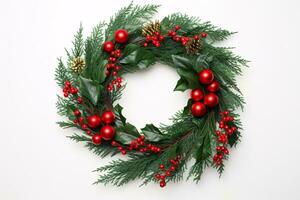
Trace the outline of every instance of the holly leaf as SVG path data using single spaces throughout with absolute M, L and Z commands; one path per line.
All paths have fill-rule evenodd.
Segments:
M 128 71 L 133 72 L 139 69 L 143 69 L 146 68 L 155 62 L 155 56 L 149 51 L 143 48 L 133 44 L 131 44 L 126 47 L 124 51 L 124 57 L 119 61 Z
M 137 129 L 136 128 L 136 127 L 129 123 L 127 123 L 123 125 L 117 127 L 116 130 L 118 132 L 123 132 L 134 136 L 139 137 L 140 135 Z
M 176 55 L 172 55 L 172 59 L 175 66 L 179 68 L 186 69 L 186 70 L 190 68 L 191 66 L 192 68 L 192 63 L 190 59 L 186 57 Z
M 94 77 L 96 81 L 100 83 L 100 84 L 104 82 L 106 78 L 106 68 L 107 60 L 103 60 L 99 66 L 99 70 L 98 68 L 94 73 L 95 74 Z
M 103 88 L 103 86 L 94 82 L 90 79 L 80 76 L 79 79 L 79 85 L 81 94 L 87 98 L 95 105 L 97 104 L 101 88 L 102 90 Z
M 138 137 L 134 135 L 129 134 L 124 132 L 121 132 L 117 131 L 114 138 L 115 140 L 123 144 L 128 145 L 132 142 L 130 141 L 136 140 Z
M 207 68 L 208 64 L 206 61 L 207 57 L 207 55 L 203 55 L 201 54 L 194 60 L 193 69 L 198 73 L 205 68 Z
M 165 139 L 165 135 L 163 135 L 159 129 L 155 126 L 152 124 L 148 124 L 143 128 L 141 129 L 146 139 L 147 140 L 153 142 L 157 142 L 162 140 Z
M 178 67 L 177 71 L 181 78 L 182 79 L 186 80 L 188 84 L 188 88 L 193 89 L 201 87 L 200 82 L 199 83 L 198 77 L 196 73 L 192 71 L 186 70 L 179 68 Z
M 114 113 L 116 114 L 117 120 L 118 118 L 121 122 L 123 126 L 124 125 L 126 124 L 126 119 L 123 115 L 122 113 L 123 107 L 118 104 L 114 107 Z
M 184 91 L 188 89 L 189 89 L 188 84 L 188 83 L 185 79 L 181 78 L 180 78 L 177 83 L 174 89 L 174 91 Z

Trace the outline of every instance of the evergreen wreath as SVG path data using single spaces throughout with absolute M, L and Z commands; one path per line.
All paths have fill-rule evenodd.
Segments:
M 208 22 L 202 22 L 197 18 L 178 13 L 167 16 L 160 21 L 150 21 L 159 6 L 155 5 L 136 6 L 132 4 L 120 10 L 110 19 L 109 23 L 102 22 L 95 27 L 90 36 L 84 39 L 82 25 L 76 34 L 73 43 L 74 47 L 70 51 L 66 49 L 67 57 L 67 68 L 60 59 L 56 69 L 55 76 L 58 86 L 62 88 L 64 97 L 58 96 L 57 106 L 58 114 L 64 116 L 69 120 L 57 123 L 63 128 L 76 128 L 82 130 L 69 137 L 78 142 L 84 142 L 87 148 L 96 154 L 102 157 L 119 154 L 128 156 L 128 159 L 119 159 L 112 161 L 109 165 L 98 168 L 95 172 L 101 172 L 96 183 L 112 184 L 120 186 L 140 177 L 145 185 L 151 181 L 158 182 L 162 188 L 169 181 L 180 181 L 187 168 L 187 162 L 192 159 L 193 163 L 189 170 L 188 176 L 198 183 L 205 168 L 209 166 L 216 168 L 220 176 L 224 169 L 224 160 L 228 159 L 229 147 L 234 147 L 240 140 L 242 128 L 239 115 L 236 111 L 243 108 L 244 100 L 241 93 L 236 84 L 236 76 L 241 74 L 241 66 L 247 66 L 247 61 L 232 53 L 229 48 L 212 46 L 213 44 L 226 39 L 234 33 L 217 27 Z M 157 127 L 152 124 L 148 124 L 139 131 L 135 126 L 128 122 L 122 114 L 122 108 L 116 101 L 121 98 L 123 87 L 122 75 L 147 68 L 158 62 L 175 68 L 180 77 L 174 90 L 179 91 L 191 90 L 191 97 L 184 108 L 176 113 L 172 118 L 173 124 Z

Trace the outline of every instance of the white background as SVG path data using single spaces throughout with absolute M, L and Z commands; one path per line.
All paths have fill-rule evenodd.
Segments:
M 249 68 L 244 70 L 244 76 L 239 78 L 239 85 L 245 96 L 247 103 L 245 110 L 242 114 L 242 120 L 244 124 L 243 140 L 233 152 L 226 166 L 226 170 L 220 180 L 214 169 L 208 169 L 204 172 L 201 183 L 196 184 L 191 181 L 168 185 L 163 189 L 154 183 L 140 189 L 138 180 L 121 188 L 99 185 L 91 185 L 98 175 L 91 171 L 110 160 L 102 160 L 81 146 L 64 137 L 71 134 L 73 130 L 62 130 L 54 123 L 59 120 L 55 108 L 56 94 L 60 92 L 54 82 L 54 72 L 57 62 L 56 58 L 64 55 L 64 47 L 71 46 L 71 39 L 82 21 L 86 35 L 97 22 L 107 19 L 121 7 L 127 5 L 129 1 L 112 0 L 108 1 L 49 0 L 45 1 L 31 0 L 1 0 L 0 5 L 0 59 L 0 87 L 1 91 L 0 106 L 1 135 L 0 140 L 0 200 L 71 199 L 103 199 L 107 200 L 120 199 L 178 199 L 189 198 L 211 200 L 215 199 L 272 200 L 288 199 L 293 200 L 300 199 L 300 178 L 299 115 L 300 111 L 299 76 L 300 17 L 299 10 L 300 6 L 297 0 L 253 0 L 249 1 L 235 0 L 219 1 L 215 0 L 197 1 L 193 0 L 177 1 L 136 1 L 136 3 L 158 3 L 162 5 L 157 19 L 177 11 L 194 15 L 227 29 L 240 32 L 223 44 L 238 47 L 233 51 L 252 61 Z M 128 85 L 121 103 L 125 107 L 124 111 L 129 120 L 139 127 L 146 123 L 168 122 L 168 118 L 186 103 L 187 94 L 172 91 L 178 78 L 177 74 L 169 68 L 157 65 L 150 70 L 125 77 Z

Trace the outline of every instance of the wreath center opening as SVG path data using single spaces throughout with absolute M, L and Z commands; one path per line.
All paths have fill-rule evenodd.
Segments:
M 184 107 L 189 96 L 188 90 L 187 92 L 173 91 L 179 78 L 179 76 L 175 69 L 167 65 L 157 63 L 147 69 L 138 71 L 133 73 L 129 73 L 123 76 L 126 82 L 126 86 L 122 94 L 122 98 L 118 102 L 123 108 L 123 113 L 127 120 L 138 128 L 143 128 L 147 124 L 152 123 L 158 126 L 160 123 L 167 124 L 171 124 L 170 118 L 178 111 Z

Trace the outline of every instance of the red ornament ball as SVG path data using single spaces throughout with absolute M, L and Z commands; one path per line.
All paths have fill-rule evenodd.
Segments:
M 113 51 L 114 49 L 114 43 L 110 41 L 106 41 L 105 43 L 104 41 L 103 47 L 104 51 L 108 52 L 109 53 Z
M 96 128 L 100 125 L 101 121 L 101 120 L 100 116 L 96 115 L 92 115 L 88 117 L 87 122 L 89 127 L 92 128 Z
M 204 97 L 204 104 L 209 107 L 211 108 L 216 106 L 217 104 L 218 106 L 219 100 L 217 95 L 213 93 L 210 93 L 208 94 Z
M 113 112 L 111 111 L 107 111 L 103 113 L 101 117 L 101 118 L 104 123 L 109 124 L 113 123 L 115 120 L 115 116 Z
M 219 90 L 220 86 L 218 81 L 214 81 L 209 85 L 207 86 L 207 90 L 210 92 L 217 92 Z
M 190 94 L 191 98 L 195 101 L 200 101 L 204 96 L 204 95 L 201 89 L 197 88 L 199 89 L 193 89 Z
M 205 69 L 198 73 L 199 80 L 201 83 L 207 85 L 212 83 L 214 78 L 213 72 L 212 71 L 208 69 Z
M 93 144 L 97 145 L 101 144 L 101 142 L 102 138 L 100 134 L 95 134 L 92 136 L 92 140 Z
M 116 31 L 115 34 L 115 41 L 118 43 L 126 43 L 128 39 L 128 33 L 127 31 L 123 29 L 120 29 Z
M 108 125 L 106 125 L 102 127 L 100 131 L 100 133 L 103 139 L 105 140 L 109 140 L 113 139 L 113 138 L 115 134 L 115 130 L 112 126 Z
M 204 104 L 200 102 L 196 102 L 192 105 L 191 110 L 192 113 L 194 115 L 192 116 L 199 117 L 203 116 L 206 112 L 206 108 Z

